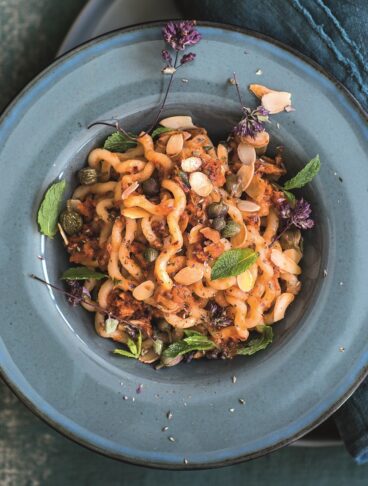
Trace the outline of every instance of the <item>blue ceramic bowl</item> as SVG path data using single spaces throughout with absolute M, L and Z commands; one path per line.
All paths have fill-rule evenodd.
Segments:
M 64 298 L 27 277 L 32 272 L 56 282 L 68 263 L 59 239 L 45 240 L 37 231 L 36 212 L 45 189 L 54 179 L 67 178 L 70 192 L 76 183 L 74 174 L 85 162 L 88 152 L 105 138 L 108 132 L 100 127 L 87 130 L 87 125 L 98 119 L 119 118 L 127 129 L 139 131 L 153 120 L 166 80 L 160 73 L 162 44 L 159 25 L 155 24 L 114 32 L 90 42 L 59 59 L 30 84 L 3 114 L 0 129 L 0 164 L 2 176 L 0 215 L 1 320 L 0 357 L 3 376 L 16 392 L 41 417 L 68 436 L 97 451 L 138 464 L 172 468 L 196 468 L 224 465 L 255 457 L 295 440 L 327 417 L 348 397 L 366 373 L 368 358 L 368 303 L 366 293 L 368 223 L 363 213 L 368 206 L 368 140 L 365 116 L 349 94 L 317 67 L 295 53 L 263 37 L 226 26 L 199 24 L 204 39 L 194 49 L 198 58 L 177 76 L 164 114 L 191 114 L 198 125 L 204 125 L 215 139 L 222 138 L 240 116 L 234 88 L 226 81 L 235 69 L 249 105 L 255 106 L 255 100 L 246 91 L 247 84 L 256 82 L 292 92 L 296 112 L 274 116 L 270 128 L 273 145 L 284 144 L 287 164 L 292 174 L 318 152 L 322 161 L 321 173 L 303 194 L 313 205 L 317 228 L 306 234 L 303 289 L 282 323 L 277 325 L 274 345 L 254 356 L 226 361 L 203 361 L 158 371 L 140 363 L 111 355 L 114 344 L 95 335 L 90 313 L 68 306 Z M 142 393 L 136 393 L 137 385 L 143 384 Z M 166 419 L 170 410 L 174 418 Z M 258 68 L 264 73 L 256 77 Z

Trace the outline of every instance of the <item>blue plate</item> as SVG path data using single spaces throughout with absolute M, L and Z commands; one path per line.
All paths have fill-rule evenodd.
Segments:
M 276 339 L 272 346 L 256 355 L 227 362 L 204 361 L 157 371 L 136 361 L 110 355 L 114 344 L 95 335 L 90 314 L 68 306 L 64 298 L 27 277 L 32 272 L 56 282 L 67 263 L 60 239 L 46 240 L 37 231 L 36 214 L 43 192 L 53 180 L 63 177 L 69 181 L 69 194 L 76 183 L 74 172 L 85 163 L 87 153 L 102 141 L 108 132 L 98 126 L 88 131 L 85 126 L 97 119 L 119 118 L 127 129 L 136 130 L 146 127 L 154 117 L 165 80 L 160 73 L 162 41 L 158 24 L 117 31 L 94 40 L 62 57 L 35 79 L 5 111 L 0 126 L 0 165 L 2 172 L 2 189 L 0 195 L 0 270 L 0 299 L 2 311 L 0 347 L 1 370 L 7 382 L 36 413 L 66 435 L 102 453 L 139 464 L 172 468 L 195 468 L 225 465 L 258 456 L 293 441 L 325 419 L 352 393 L 366 373 L 368 362 L 368 302 L 366 294 L 368 223 L 363 213 L 368 206 L 368 136 L 365 115 L 347 92 L 312 63 L 276 43 L 235 28 L 205 23 L 199 25 L 204 39 L 194 48 L 198 58 L 177 76 L 165 114 L 189 114 L 216 139 L 222 138 L 240 116 L 235 93 L 227 80 L 235 69 L 245 92 L 249 83 L 256 82 L 292 92 L 296 112 L 274 116 L 270 130 L 274 146 L 284 143 L 287 165 L 293 173 L 318 152 L 323 163 L 320 175 L 303 194 L 312 202 L 317 226 L 306 237 L 302 291 L 284 321 L 275 327 Z M 256 106 L 253 97 L 245 94 L 247 104 Z M 136 392 L 138 384 L 144 385 L 140 394 Z M 264 73 L 256 77 L 258 68 Z

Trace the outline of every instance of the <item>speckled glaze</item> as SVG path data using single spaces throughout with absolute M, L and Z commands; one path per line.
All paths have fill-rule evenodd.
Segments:
M 88 150 L 100 143 L 109 131 L 96 127 L 88 131 L 85 126 L 98 119 L 119 118 L 130 131 L 145 128 L 153 120 L 162 89 L 160 27 L 156 24 L 112 33 L 86 44 L 58 60 L 23 91 L 2 117 L 0 128 L 0 165 L 3 182 L 0 197 L 0 300 L 2 312 L 0 347 L 1 370 L 6 380 L 31 408 L 53 426 L 75 440 L 105 454 L 139 464 L 171 468 L 197 468 L 224 465 L 258 456 L 296 439 L 316 425 L 348 397 L 366 373 L 368 362 L 368 301 L 362 289 L 366 289 L 368 224 L 361 211 L 368 206 L 368 137 L 365 116 L 346 92 L 311 64 L 266 39 L 231 27 L 200 24 L 203 41 L 194 48 L 198 60 L 184 67 L 173 86 L 165 114 L 191 114 L 197 124 L 207 126 L 214 139 L 221 139 L 239 116 L 236 94 L 227 80 L 235 69 L 248 104 L 257 104 L 244 88 L 253 81 L 292 92 L 296 112 L 274 116 L 270 128 L 274 146 L 284 143 L 287 165 L 293 173 L 318 152 L 323 166 L 317 179 L 303 193 L 313 204 L 317 227 L 306 236 L 302 291 L 284 321 L 275 327 L 276 338 L 272 347 L 252 357 L 225 362 L 204 361 L 158 371 L 135 361 L 110 355 L 114 344 L 95 335 L 90 314 L 67 305 L 64 299 L 26 276 L 32 272 L 56 282 L 67 263 L 60 240 L 45 240 L 37 231 L 36 214 L 43 192 L 53 180 L 63 177 L 69 181 L 69 194 L 76 182 L 75 171 L 84 164 Z M 174 414 L 171 420 L 166 419 L 168 410 Z M 135 392 L 139 383 L 143 385 L 141 393 Z M 259 68 L 263 76 L 255 76 Z

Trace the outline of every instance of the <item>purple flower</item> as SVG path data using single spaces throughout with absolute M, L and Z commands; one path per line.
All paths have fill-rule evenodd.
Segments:
M 264 131 L 264 123 L 268 121 L 268 117 L 269 113 L 263 106 L 259 106 L 254 111 L 249 108 L 243 108 L 244 115 L 241 121 L 234 127 L 233 132 L 235 135 L 242 136 L 250 136 L 254 138 L 257 133 Z
M 201 34 L 196 30 L 194 21 L 176 21 L 178 22 L 169 21 L 164 27 L 162 31 L 164 39 L 175 51 L 182 51 L 187 47 L 192 46 L 198 43 L 201 39 Z
M 67 296 L 67 300 L 70 305 L 76 306 L 80 304 L 84 299 L 84 296 L 91 298 L 90 292 L 88 291 L 86 287 L 84 287 L 80 281 L 74 280 L 67 280 L 67 283 L 69 287 L 68 292 L 70 295 Z
M 170 67 L 172 64 L 172 58 L 168 50 L 164 49 L 161 53 L 163 59 Z
M 309 203 L 302 198 L 302 199 L 296 201 L 294 208 L 286 201 L 282 202 L 279 207 L 279 214 L 281 218 L 285 221 L 285 227 L 289 228 L 293 226 L 304 230 L 312 228 L 314 225 L 314 221 L 310 217 L 312 211 Z
M 184 64 L 190 62 L 194 60 L 196 56 L 196 54 L 191 52 L 192 53 L 190 53 L 183 55 L 180 61 L 180 64 Z

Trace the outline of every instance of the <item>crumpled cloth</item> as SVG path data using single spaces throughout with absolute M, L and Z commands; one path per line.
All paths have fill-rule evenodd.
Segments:
M 200 20 L 206 20 L 231 24 L 257 31 L 280 41 L 306 55 L 321 65 L 347 87 L 364 109 L 368 112 L 368 44 L 367 40 L 368 10 L 368 0 L 175 0 L 186 18 Z M 350 399 L 335 413 L 334 418 L 340 434 L 349 452 L 358 464 L 368 463 L 368 377 Z

